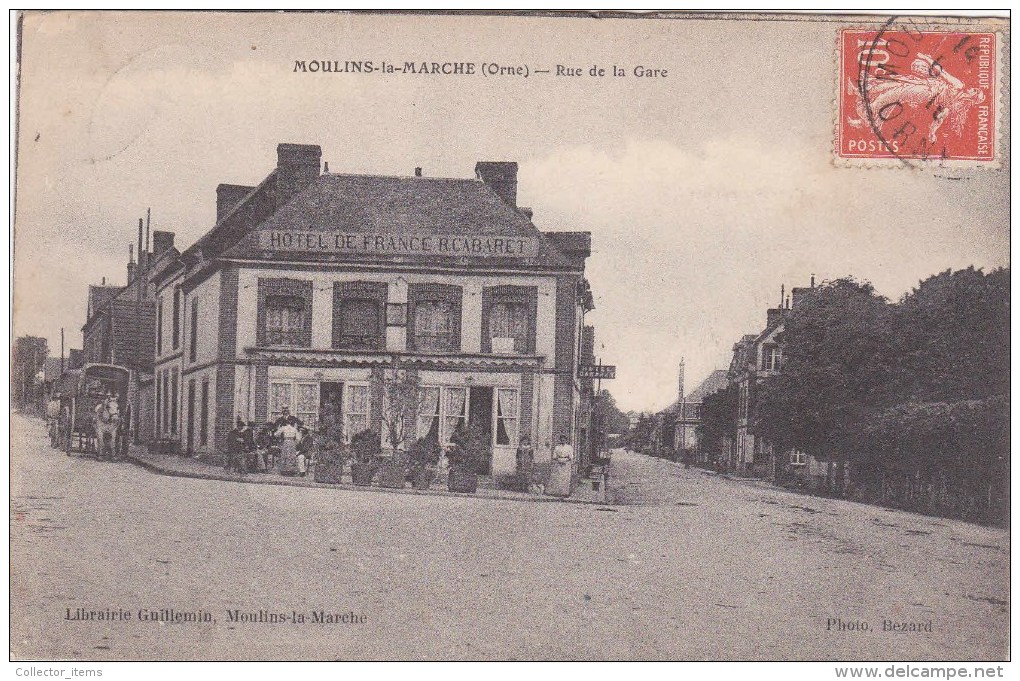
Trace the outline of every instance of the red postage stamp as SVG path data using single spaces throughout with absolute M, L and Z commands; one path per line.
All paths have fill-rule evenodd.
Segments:
M 847 29 L 842 31 L 840 42 L 840 82 L 837 156 L 847 159 L 881 159 L 990 162 L 996 160 L 997 45 L 995 32 L 985 33 L 919 30 L 907 24 L 888 25 L 878 30 Z

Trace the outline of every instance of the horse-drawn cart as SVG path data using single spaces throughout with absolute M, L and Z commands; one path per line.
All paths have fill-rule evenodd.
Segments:
M 126 368 L 105 364 L 89 364 L 80 370 L 66 375 L 67 381 L 61 392 L 61 431 L 64 435 L 65 451 L 69 454 L 78 452 L 103 458 L 119 458 L 127 453 L 127 423 L 124 417 L 128 412 L 128 395 L 129 373 Z

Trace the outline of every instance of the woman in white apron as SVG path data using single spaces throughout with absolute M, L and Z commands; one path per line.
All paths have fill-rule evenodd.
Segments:
M 565 435 L 560 435 L 560 443 L 553 449 L 549 482 L 545 490 L 548 495 L 566 497 L 570 495 L 574 453 L 573 449 Z

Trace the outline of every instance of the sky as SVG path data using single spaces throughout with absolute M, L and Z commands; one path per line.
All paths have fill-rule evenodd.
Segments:
M 771 20 L 438 16 L 407 15 L 29 12 L 22 28 L 16 189 L 14 333 L 46 336 L 56 354 L 63 326 L 69 347 L 80 347 L 88 284 L 125 282 L 128 245 L 136 239 L 137 220 L 151 207 L 153 229 L 175 231 L 179 249 L 191 244 L 214 225 L 217 183 L 257 184 L 273 169 L 278 142 L 319 143 L 331 172 L 409 175 L 419 166 L 427 176 L 471 177 L 477 160 L 515 160 L 520 164 L 518 204 L 534 208 L 534 223 L 542 230 L 590 230 L 593 250 L 585 271 L 595 294 L 596 350 L 602 362 L 619 367 L 609 387 L 623 410 L 658 410 L 677 398 L 677 365 L 685 360 L 688 392 L 714 369 L 728 367 L 733 342 L 764 327 L 766 308 L 778 305 L 781 289 L 849 275 L 872 282 L 880 293 L 895 300 L 932 273 L 974 265 L 988 269 L 1009 265 L 1008 138 L 1002 134 L 998 168 L 843 167 L 833 162 L 838 31 L 847 24 L 868 25 L 862 18 L 772 16 Z M 528 76 L 295 73 L 298 61 L 467 62 L 528 70 Z M 636 67 L 665 70 L 665 77 L 635 77 Z M 999 103 L 999 131 L 1008 132 L 1008 105 Z M 627 76 L 589 76 L 592 66 L 612 73 L 613 64 Z M 556 76 L 557 66 L 580 69 L 581 76 Z

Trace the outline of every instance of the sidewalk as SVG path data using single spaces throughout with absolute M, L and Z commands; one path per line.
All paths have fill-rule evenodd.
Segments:
M 604 490 L 592 491 L 590 482 L 582 480 L 570 498 L 563 498 L 518 492 L 494 488 L 491 478 L 480 477 L 477 491 L 473 494 L 448 492 L 443 482 L 426 490 L 416 490 L 410 487 L 398 489 L 380 487 L 374 484 L 370 486 L 355 486 L 351 480 L 349 470 L 344 473 L 342 484 L 315 483 L 311 466 L 307 477 L 285 476 L 275 473 L 250 473 L 243 475 L 190 457 L 150 454 L 144 446 L 132 445 L 127 456 L 132 462 L 152 472 L 163 475 L 251 484 L 259 484 L 372 492 L 477 498 L 526 502 L 554 502 L 604 505 L 612 503 L 612 495 Z

